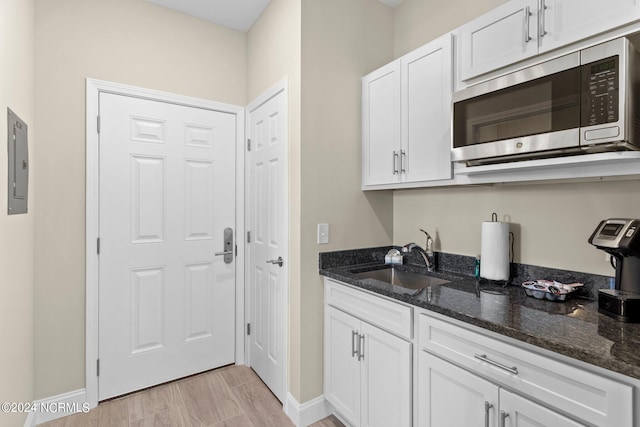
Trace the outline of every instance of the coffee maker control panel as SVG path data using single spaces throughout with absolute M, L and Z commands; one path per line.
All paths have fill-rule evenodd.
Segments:
M 608 219 L 600 222 L 600 223 L 589 239 L 589 243 L 605 251 L 615 250 L 616 253 L 627 255 L 640 255 L 640 224 L 640 220 L 636 219 Z

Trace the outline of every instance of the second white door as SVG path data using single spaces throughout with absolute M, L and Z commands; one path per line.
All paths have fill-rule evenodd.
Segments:
M 287 226 L 288 222 L 287 201 L 287 128 L 286 91 L 280 90 L 264 101 L 248 107 L 248 124 L 247 135 L 250 140 L 250 149 L 248 153 L 248 198 L 247 205 L 249 240 L 248 274 L 249 284 L 249 364 L 282 403 L 285 397 L 285 328 L 288 257 Z
M 232 253 L 215 256 L 233 246 L 224 230 L 235 230 L 235 115 L 226 113 L 101 92 L 99 100 L 101 124 L 100 139 L 99 230 L 100 234 L 99 273 L 99 401 L 104 399 L 235 362 L 235 259 Z

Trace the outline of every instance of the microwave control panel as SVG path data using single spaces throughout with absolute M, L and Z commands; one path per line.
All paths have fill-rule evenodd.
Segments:
M 583 65 L 582 67 L 583 91 L 584 103 L 587 108 L 583 109 L 582 127 L 609 123 L 618 121 L 619 111 L 619 59 L 617 55 L 603 60 Z

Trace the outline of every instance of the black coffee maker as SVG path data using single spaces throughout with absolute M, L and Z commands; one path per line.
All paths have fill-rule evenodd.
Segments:
M 640 219 L 608 219 L 600 223 L 589 239 L 589 243 L 610 254 L 615 260 L 616 275 L 615 280 L 615 289 L 600 289 L 598 297 L 599 312 L 624 322 L 640 322 Z

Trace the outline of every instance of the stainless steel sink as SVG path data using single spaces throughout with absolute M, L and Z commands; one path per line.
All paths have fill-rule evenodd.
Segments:
M 442 279 L 442 278 L 398 270 L 394 268 L 387 268 L 383 269 L 354 273 L 357 277 L 373 279 L 409 289 L 420 289 L 450 283 L 450 280 Z

